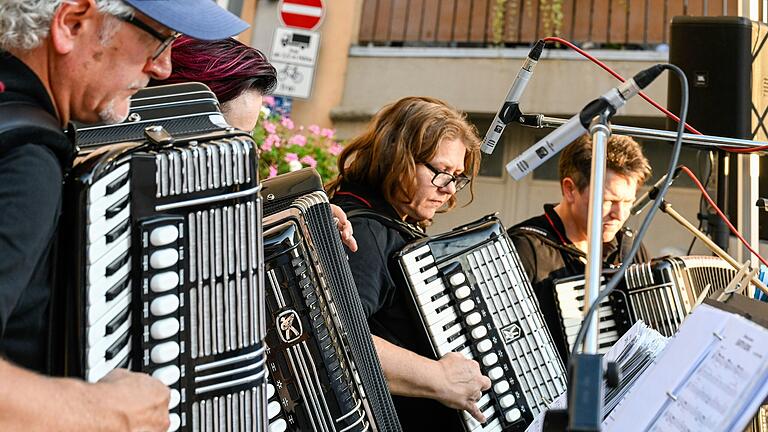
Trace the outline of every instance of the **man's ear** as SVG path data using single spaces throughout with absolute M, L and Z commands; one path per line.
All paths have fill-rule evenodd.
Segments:
M 567 203 L 573 203 L 575 200 L 575 194 L 578 190 L 578 189 L 573 179 L 569 177 L 565 177 L 561 182 L 561 187 L 563 198 Z
M 50 26 L 50 38 L 52 47 L 60 54 L 67 54 L 73 52 L 78 47 L 78 43 L 87 38 L 89 32 L 98 32 L 100 27 L 98 9 L 92 0 L 70 0 L 63 1 L 55 13 Z

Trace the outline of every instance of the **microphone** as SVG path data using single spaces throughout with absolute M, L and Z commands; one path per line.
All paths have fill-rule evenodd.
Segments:
M 511 86 L 504 102 L 499 111 L 496 115 L 485 136 L 481 148 L 482 152 L 491 155 L 501 136 L 506 125 L 513 121 L 518 116 L 521 114 L 518 103 L 529 81 L 535 67 L 542 53 L 545 43 L 543 40 L 538 40 L 534 47 L 532 48 L 522 66 Z
M 634 203 L 630 211 L 631 215 L 637 215 L 644 211 L 647 206 L 657 198 L 660 189 L 667 177 L 666 173 L 647 191 L 638 199 Z M 673 175 L 673 180 L 677 178 L 681 170 L 680 166 L 675 168 Z
M 658 64 L 638 73 L 632 78 L 605 93 L 599 98 L 586 105 L 581 112 L 575 115 L 562 125 L 522 153 L 521 155 L 509 162 L 506 166 L 507 171 L 515 180 L 519 180 L 549 159 L 580 136 L 587 132 L 592 119 L 606 109 L 610 110 L 611 116 L 631 98 L 638 93 L 657 77 L 664 69 L 664 65 Z

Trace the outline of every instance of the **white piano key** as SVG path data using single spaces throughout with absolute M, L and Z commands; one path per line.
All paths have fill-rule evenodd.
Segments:
M 152 348 L 150 352 L 150 358 L 153 363 L 157 364 L 161 364 L 166 363 L 175 359 L 179 356 L 180 348 L 178 343 L 174 341 L 169 341 L 157 345 Z
M 129 233 L 126 233 L 116 241 L 115 241 L 109 251 L 103 255 L 96 261 L 91 264 L 88 270 L 88 278 L 86 282 L 89 284 L 94 285 L 102 279 L 106 277 L 106 268 L 112 264 L 117 259 L 129 251 L 131 242 Z
M 108 219 L 104 218 L 99 219 L 88 225 L 87 230 L 87 240 L 89 244 L 97 242 L 101 238 L 105 237 L 106 234 L 112 231 L 112 230 L 128 221 L 130 216 L 130 207 L 128 205 L 116 215 Z M 130 225 L 127 229 L 130 230 Z
M 130 353 L 132 345 L 130 339 L 126 346 L 112 359 L 108 361 L 105 360 L 95 365 L 87 365 L 86 370 L 86 380 L 91 383 L 96 382 L 105 376 L 126 358 Z
M 460 336 L 452 341 L 451 341 L 437 347 L 438 354 L 441 356 L 446 354 L 450 352 L 454 352 L 458 347 L 468 342 L 465 336 Z
M 111 320 L 124 311 L 131 304 L 131 294 L 130 290 L 126 290 L 111 302 L 105 305 L 102 309 L 94 308 L 88 308 L 87 314 L 88 316 L 88 340 L 90 344 L 104 336 L 106 326 Z
M 104 361 L 106 350 L 129 331 L 131 325 L 130 314 L 128 314 L 126 321 L 121 324 L 115 331 L 115 332 L 98 340 L 95 344 L 86 348 L 87 361 L 89 365 L 94 365 Z
M 88 302 L 86 306 L 100 308 L 104 308 L 107 302 L 105 295 L 107 291 L 113 288 L 130 273 L 130 259 L 112 275 L 102 279 L 95 284 L 86 284 L 86 291 L 88 291 Z M 130 289 L 130 278 L 127 278 L 126 281 L 128 286 L 126 289 Z M 114 297 L 111 301 L 115 301 Z
M 106 213 L 108 209 L 127 198 L 130 192 L 130 179 L 125 184 L 109 196 L 103 197 L 91 203 L 87 204 L 87 223 L 92 224 L 106 218 Z M 121 202 L 121 205 L 129 206 L 129 201 Z M 112 216 L 113 218 L 116 214 Z
M 420 283 L 424 283 L 429 279 L 438 275 L 438 269 L 436 266 L 432 266 L 415 272 L 408 275 L 410 279 L 414 282 L 414 286 Z
M 177 263 L 179 258 L 179 254 L 177 250 L 173 248 L 167 248 L 153 252 L 150 257 L 150 266 L 154 269 L 163 269 L 171 266 Z
M 426 254 L 431 254 L 430 249 L 428 245 L 424 245 L 424 246 L 412 251 L 401 258 L 402 261 L 405 267 L 408 268 L 415 266 L 419 256 Z
M 179 381 L 180 375 L 180 370 L 178 366 L 174 365 L 170 365 L 163 367 L 159 368 L 152 372 L 152 376 L 160 381 L 167 386 L 170 386 L 174 384 Z
M 175 295 L 164 295 L 166 296 L 159 297 L 153 300 L 150 305 L 150 312 L 155 316 L 162 316 L 167 315 L 174 312 L 178 309 L 179 305 L 179 298 Z
M 150 288 L 153 292 L 157 293 L 161 293 L 177 287 L 179 283 L 179 274 L 174 271 L 169 271 L 156 274 L 150 279 Z
M 125 163 L 111 171 L 111 172 L 95 182 L 88 190 L 88 202 L 93 203 L 106 195 L 106 189 L 108 185 L 128 172 L 130 165 Z
M 180 326 L 178 319 L 174 317 L 170 317 L 153 322 L 150 328 L 150 336 L 155 340 L 161 340 L 175 335 L 179 332 Z

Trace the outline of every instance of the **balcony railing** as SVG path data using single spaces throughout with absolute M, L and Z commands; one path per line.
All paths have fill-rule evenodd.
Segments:
M 543 37 L 557 35 L 577 43 L 613 44 L 627 46 L 647 47 L 668 42 L 669 23 L 675 15 L 708 16 L 737 15 L 737 1 L 730 0 L 364 0 L 358 43 L 389 46 L 456 46 L 527 45 Z

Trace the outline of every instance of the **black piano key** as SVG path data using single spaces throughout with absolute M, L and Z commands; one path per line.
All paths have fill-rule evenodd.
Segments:
M 107 324 L 106 327 L 105 335 L 108 336 L 112 334 L 126 321 L 128 316 L 130 312 L 130 306 L 128 306 Z
M 105 195 L 110 195 L 118 190 L 128 182 L 129 178 L 129 173 L 127 172 L 116 179 L 106 186 L 106 191 Z
M 124 209 L 126 208 L 129 202 L 129 197 L 127 194 L 125 197 L 106 209 L 105 214 L 106 219 L 110 219 L 118 214 Z
M 110 264 L 106 267 L 105 276 L 109 277 L 118 271 L 121 267 L 127 263 L 130 257 L 128 251 L 120 256 Z
M 124 334 L 107 349 L 105 353 L 105 359 L 109 361 L 115 358 L 120 351 L 127 345 L 130 339 L 130 333 L 129 331 Z
M 126 289 L 129 287 L 130 283 L 129 276 L 131 275 L 127 274 L 119 281 L 105 293 L 105 298 L 107 302 L 111 301 L 114 299 Z
M 106 243 L 109 244 L 113 242 L 129 229 L 130 225 L 130 221 L 131 220 L 127 219 L 106 234 Z

